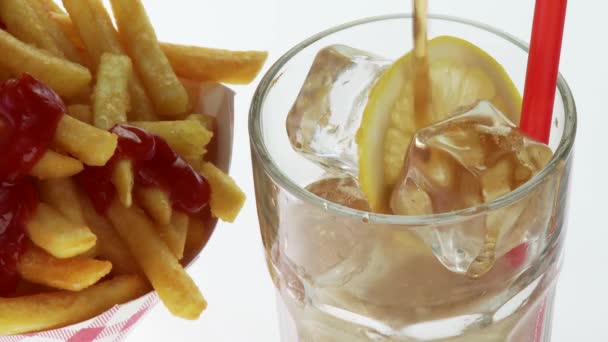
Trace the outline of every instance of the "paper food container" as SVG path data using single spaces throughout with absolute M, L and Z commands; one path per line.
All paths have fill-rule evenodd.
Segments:
M 133 327 L 153 306 L 159 302 L 158 295 L 153 291 L 135 300 L 116 306 L 105 312 L 86 321 L 57 329 L 20 335 L 0 336 L 0 342 L 34 341 L 39 342 L 64 341 L 75 342 L 84 342 L 95 341 L 112 342 L 121 341 Z M 234 92 L 225 86 L 217 83 L 195 83 L 183 81 L 193 101 L 194 113 L 202 113 L 215 116 L 217 120 L 216 130 L 211 144 L 208 148 L 208 152 L 215 165 L 224 171 L 228 173 L 230 165 L 233 141 L 234 99 Z M 211 235 L 217 223 L 217 219 L 213 219 L 205 224 L 210 228 L 204 244 L 196 255 L 185 255 L 183 262 L 188 266 L 193 263 Z

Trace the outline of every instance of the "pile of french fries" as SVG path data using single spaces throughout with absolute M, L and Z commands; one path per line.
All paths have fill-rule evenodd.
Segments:
M 30 175 L 36 179 L 40 202 L 34 214 L 26 224 L 27 247 L 17 266 L 22 281 L 14 296 L 0 299 L 0 335 L 17 334 L 60 327 L 91 318 L 118 304 L 132 300 L 154 289 L 165 305 L 174 315 L 195 320 L 207 306 L 202 294 L 183 268 L 183 256 L 197 254 L 205 242 L 208 222 L 173 209 L 169 196 L 161 188 L 139 187 L 135 182 L 130 160 L 122 160 L 116 164 L 111 177 L 118 195 L 104 216 L 99 213 L 73 179 L 86 166 L 103 166 L 110 160 L 117 146 L 117 136 L 107 131 L 116 124 L 125 123 L 137 126 L 163 138 L 179 155 L 208 180 L 211 187 L 210 212 L 215 217 L 232 223 L 246 198 L 234 181 L 205 157 L 213 140 L 216 119 L 203 113 L 193 113 L 193 92 L 183 84 L 208 81 L 241 84 L 252 82 L 264 63 L 268 54 L 258 51 L 233 51 L 159 43 L 141 0 L 111 0 L 116 27 L 101 0 L 63 0 L 63 9 L 51 0 L 0 0 L 0 52 L 0 81 L 28 73 L 46 84 L 62 97 L 68 109 L 58 124 L 52 146 L 31 170 Z

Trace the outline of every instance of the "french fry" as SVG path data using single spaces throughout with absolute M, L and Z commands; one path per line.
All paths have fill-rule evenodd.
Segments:
M 186 238 L 187 238 L 187 232 L 189 224 L 189 216 L 182 212 L 174 211 L 171 222 L 174 230 L 171 234 L 171 245 L 174 247 L 171 247 L 178 260 L 182 259 L 184 254 Z
M 69 98 L 77 96 L 87 92 L 92 76 L 90 72 L 83 66 L 58 57 L 52 56 L 43 50 L 36 48 L 18 40 L 6 31 L 0 30 L 0 51 L 2 51 L 2 58 L 0 58 L 0 67 L 18 75 L 26 72 L 45 83 L 60 95 Z
M 74 46 L 76 46 L 81 54 L 84 52 L 85 48 L 84 44 L 81 39 L 79 34 L 76 30 L 69 15 L 63 12 L 59 12 L 52 10 L 49 11 L 49 15 L 62 29 L 64 33 L 70 40 Z M 48 0 L 42 0 L 44 1 L 53 2 Z
M 20 258 L 17 266 L 17 270 L 22 278 L 31 282 L 59 289 L 74 291 L 80 291 L 93 285 L 105 276 L 111 271 L 112 266 L 110 262 L 97 260 L 86 257 L 76 257 L 64 259 L 58 259 L 38 248 L 34 246 L 28 246 L 25 253 Z
M 30 171 L 30 175 L 42 180 L 46 179 L 55 178 L 70 177 L 82 171 L 84 167 L 82 163 L 78 160 L 58 153 L 48 149 L 46 152 Z
M 81 202 L 85 218 L 91 230 L 97 237 L 96 251 L 99 257 L 112 263 L 113 267 L 112 272 L 119 274 L 130 274 L 141 273 L 141 271 L 135 262 L 133 256 L 112 225 L 105 217 L 100 215 L 93 207 L 89 199 L 82 195 Z
M 75 182 L 70 178 L 57 178 L 41 181 L 38 184 L 39 193 L 42 201 L 51 205 L 61 213 L 64 217 L 77 224 L 86 225 L 86 223 L 80 202 L 77 188 Z
M 12 298 L 0 298 L 0 335 L 10 335 L 42 330 L 46 330 L 86 320 L 100 314 L 118 304 L 124 303 L 142 295 L 148 290 L 148 286 L 143 278 L 135 275 L 121 276 L 102 282 L 80 292 L 62 291 L 51 292 L 28 296 Z
M 102 53 L 124 54 L 118 35 L 104 6 L 100 0 L 63 0 L 63 4 L 69 14 L 69 17 L 62 17 L 58 15 L 53 15 L 53 18 L 58 19 L 63 23 L 64 31 L 70 31 L 68 24 L 72 25 L 92 59 L 95 71 L 99 65 Z
M 117 231 L 126 243 L 140 266 L 165 305 L 174 315 L 187 319 L 196 319 L 206 307 L 206 302 L 196 285 L 176 259 L 155 230 L 153 222 L 139 209 L 134 206 L 126 208 L 115 200 L 110 207 L 107 214 Z
M 131 109 L 128 114 L 130 120 L 156 120 L 158 119 L 151 101 L 148 96 L 138 75 L 133 70 L 130 76 L 128 85 L 131 102 Z
M 171 220 L 171 224 L 163 225 L 156 224 L 155 226 L 160 236 L 176 259 L 180 261 L 183 257 L 187 234 L 189 218 L 184 212 L 174 211 Z
M 193 259 L 208 240 L 218 217 L 228 221 L 234 220 L 245 197 L 230 177 L 203 160 L 215 160 L 218 140 L 213 138 L 217 123 L 215 118 L 204 114 L 190 114 L 204 99 L 205 82 L 249 83 L 257 76 L 267 57 L 267 53 L 258 51 L 233 51 L 163 43 L 159 43 L 141 0 L 110 0 L 114 12 L 116 27 L 101 0 L 63 0 L 65 11 L 52 0 L 0 0 L 0 81 L 27 73 L 40 80 L 59 94 L 68 106 L 57 126 L 51 146 L 35 164 L 30 173 L 36 180 L 39 202 L 32 214 L 24 223 L 26 246 L 17 263 L 20 289 L 5 298 L 0 297 L 0 335 L 28 333 L 55 328 L 82 321 L 154 289 L 168 309 L 176 316 L 188 319 L 197 319 L 208 304 L 182 265 Z M 135 185 L 132 160 L 113 160 L 119 137 L 108 130 L 118 123 L 131 123 L 161 137 L 193 168 L 208 178 L 213 193 L 204 214 L 191 216 L 173 209 L 169 194 L 160 188 Z M 105 166 L 110 160 L 113 169 L 110 180 L 117 191 L 108 210 L 98 212 L 88 196 L 77 187 L 72 178 L 88 166 Z M 9 127 L 0 120 L 0 138 Z
M 192 163 L 191 166 L 196 169 L 200 169 L 201 166 L 204 160 L 215 160 L 217 152 L 217 148 L 218 140 L 213 138 L 205 145 L 203 154 L 201 158 L 197 158 L 196 162 Z M 216 118 L 212 116 L 204 114 L 191 114 L 186 117 L 186 120 L 191 120 L 200 122 L 208 131 L 213 132 L 217 132 L 217 125 Z
M 58 23 L 51 18 L 46 7 L 45 0 L 30 0 L 26 2 L 29 4 L 36 15 L 40 24 L 47 33 L 54 41 L 55 46 L 61 51 L 62 55 L 71 61 L 77 63 L 82 63 L 81 57 L 75 45 L 71 41 Z
M 178 121 L 164 121 L 152 122 L 146 121 L 134 122 L 130 122 L 130 124 L 144 129 L 151 133 L 161 137 L 183 158 L 192 165 L 196 165 L 205 152 L 205 146 L 212 140 L 213 133 L 205 128 L 199 121 L 191 120 L 182 120 Z
M 207 130 L 211 132 L 215 132 L 217 123 L 216 122 L 216 118 L 212 116 L 204 114 L 191 114 L 185 118 L 187 119 L 185 120 L 192 120 L 199 121 Z
M 247 84 L 254 80 L 259 73 L 269 54 L 265 51 L 237 51 L 199 47 L 160 42 L 160 47 L 177 75 L 181 77 L 197 81 L 212 81 L 235 84 Z M 52 11 L 51 16 L 60 25 L 76 46 L 83 46 L 76 31 L 69 16 Z M 105 50 L 105 52 L 119 53 L 117 51 Z M 102 7 L 96 7 L 97 11 L 101 12 Z M 67 0 L 71 1 L 81 1 L 79 0 Z
M 127 86 L 129 76 L 132 70 L 131 61 L 127 56 L 104 53 L 101 57 L 97 75 L 97 81 L 94 93 L 93 103 L 94 121 L 94 126 L 104 130 L 108 130 L 116 124 L 126 122 L 129 108 L 129 99 Z
M 90 125 L 73 118 L 68 115 L 63 115 L 57 127 L 54 139 L 54 143 L 59 147 L 77 158 L 87 165 L 94 166 L 103 166 L 113 155 L 117 145 L 118 139 L 116 135 Z
M 189 100 L 185 89 L 178 79 L 169 62 L 160 48 L 156 35 L 143 6 L 141 0 L 124 1 L 120 0 L 111 0 L 112 8 L 121 37 L 137 71 L 140 76 L 158 114 L 165 116 L 174 116 L 182 114 L 187 110 Z
M 65 35 L 76 48 L 78 52 L 83 63 L 82 64 L 87 66 L 91 69 L 97 66 L 93 61 L 89 53 L 86 49 L 83 42 L 75 28 L 69 16 L 64 12 L 49 11 L 48 14 L 50 18 L 56 22 L 56 23 L 62 30 Z
M 268 53 L 264 51 L 234 51 L 182 45 L 167 43 L 160 43 L 161 48 L 178 76 L 197 81 L 210 81 L 237 84 L 247 84 L 253 81 L 260 71 L 268 57 Z
M 88 105 L 79 104 L 75 104 L 73 105 L 69 105 L 67 108 L 68 112 L 67 114 L 83 122 L 88 124 L 92 124 L 93 122 L 93 114 L 90 106 Z
M 135 194 L 137 201 L 148 214 L 155 220 L 157 224 L 163 226 L 171 224 L 172 210 L 172 205 L 169 197 L 167 193 L 158 187 L 147 187 L 139 186 L 135 188 Z
M 132 164 L 130 160 L 125 159 L 118 161 L 113 171 L 111 180 L 114 185 L 116 189 L 118 198 L 122 204 L 126 207 L 130 207 L 132 203 L 132 192 L 134 184 L 134 178 Z
M 31 241 L 36 245 L 57 258 L 67 258 L 76 256 L 84 253 L 90 250 L 96 244 L 96 237 L 87 226 L 74 223 L 70 221 L 60 214 L 60 212 L 45 203 L 39 203 L 34 214 L 26 224 L 26 232 Z
M 58 6 L 56 2 L 53 0 L 41 0 L 41 2 L 44 6 L 44 7 L 48 12 L 53 13 L 61 14 L 65 15 L 65 13 L 62 8 Z
M 128 78 L 132 71 L 131 62 L 127 56 L 104 53 L 101 57 L 97 75 L 97 81 L 94 93 L 93 105 L 94 117 L 94 126 L 104 130 L 108 130 L 116 124 L 126 122 L 129 108 L 128 83 Z M 132 190 L 134 182 L 132 163 L 128 160 L 120 160 L 116 165 L 113 171 L 112 178 L 112 182 L 115 186 L 118 193 L 118 197 L 123 205 L 130 207 L 132 200 Z
M 227 222 L 233 222 L 244 204 L 246 196 L 231 177 L 223 172 L 210 162 L 205 162 L 199 170 L 209 183 L 211 188 L 211 194 L 210 207 L 213 215 Z
M 212 226 L 206 226 L 204 221 L 197 217 L 190 217 L 187 232 L 186 242 L 184 250 L 184 256 L 181 263 L 186 263 L 192 261 L 196 257 L 207 242 L 210 237 L 213 230 Z
M 23 42 L 28 43 L 45 50 L 58 57 L 64 57 L 63 53 L 56 43 L 52 36 L 44 26 L 33 7 L 30 1 L 20 0 L 4 0 L 0 2 L 0 19 L 6 26 L 10 33 Z
M 91 57 L 95 70 L 99 64 L 101 57 L 104 53 L 109 53 L 121 55 L 126 54 L 122 46 L 115 28 L 103 4 L 100 0 L 63 0 L 63 3 L 71 17 L 56 15 L 52 16 L 61 22 L 65 32 L 76 32 L 75 37 L 73 33 L 69 33 L 73 40 L 82 39 L 81 44 L 86 47 Z M 128 84 L 131 103 L 131 109 L 129 116 L 131 120 L 155 120 L 156 116 L 152 103 L 145 91 L 142 83 L 138 75 L 133 70 L 130 75 Z

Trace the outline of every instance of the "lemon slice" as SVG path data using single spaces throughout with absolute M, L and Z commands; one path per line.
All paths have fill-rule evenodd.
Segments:
M 358 146 L 359 174 L 360 185 L 369 202 L 371 208 L 374 212 L 389 213 L 388 202 L 393 187 L 399 178 L 411 139 L 417 130 L 414 118 L 413 76 L 413 53 L 410 52 L 398 60 L 380 76 L 370 93 L 369 97 L 356 138 Z M 429 40 L 428 45 L 432 104 L 430 122 L 440 121 L 448 117 L 460 107 L 478 100 L 488 100 L 515 123 L 519 123 L 519 116 L 521 108 L 521 97 L 517 89 L 502 66 L 488 54 L 470 42 L 450 36 L 442 36 Z

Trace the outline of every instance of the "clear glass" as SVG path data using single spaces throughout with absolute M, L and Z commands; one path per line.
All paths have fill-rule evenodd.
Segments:
M 576 112 L 571 92 L 563 78 L 559 77 L 550 142 L 555 156 L 542 171 L 520 188 L 487 204 L 450 213 L 424 216 L 398 216 L 367 213 L 329 202 L 306 191 L 305 186 L 323 177 L 324 170 L 295 152 L 290 144 L 285 127 L 285 120 L 317 52 L 330 44 L 342 44 L 395 59 L 412 48 L 411 36 L 412 20 L 411 15 L 389 15 L 348 23 L 321 33 L 297 45 L 278 60 L 264 77 L 253 100 L 249 123 L 258 214 L 268 266 L 278 294 L 282 341 L 469 341 L 503 341 L 526 342 L 550 341 L 552 306 L 557 276 L 561 265 L 572 148 L 576 129 Z M 490 272 L 476 279 L 450 271 L 437 259 L 437 246 L 421 244 L 417 233 L 430 231 L 456 234 L 465 233 L 481 220 L 510 218 L 514 215 L 521 217 L 512 233 L 518 245 L 511 252 L 501 255 Z M 481 47 L 503 65 L 519 89 L 523 91 L 527 54 L 526 45 L 515 38 L 485 25 L 456 18 L 431 15 L 429 19 L 429 36 L 450 35 L 466 39 Z

